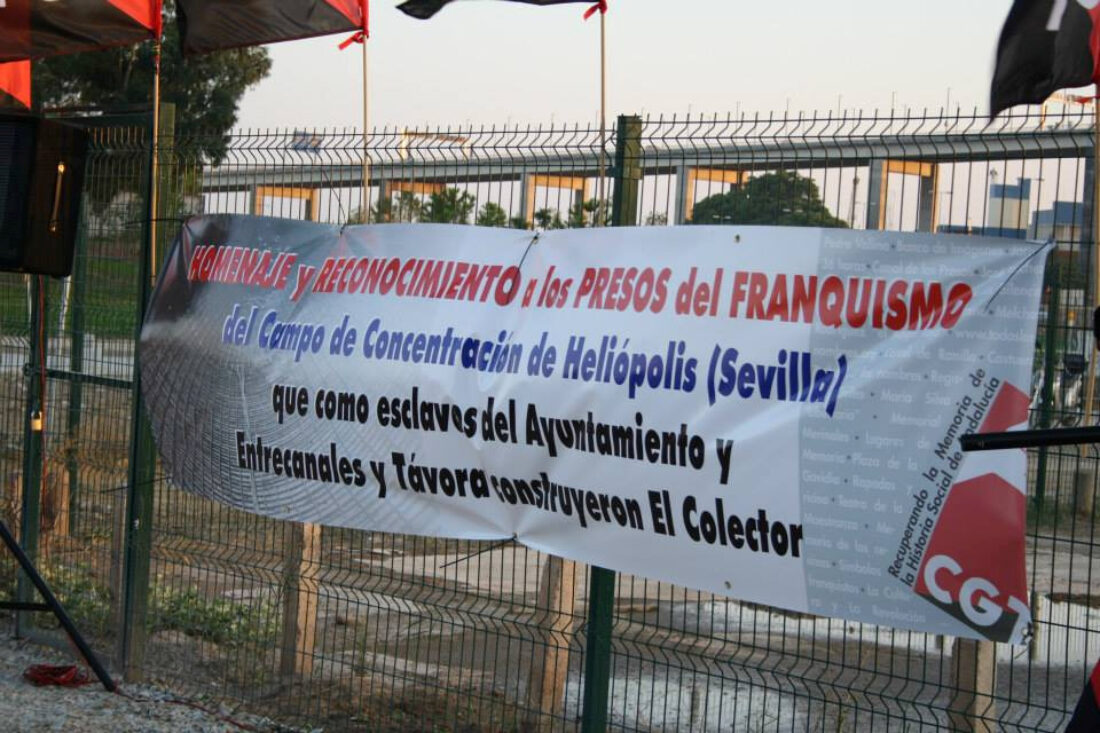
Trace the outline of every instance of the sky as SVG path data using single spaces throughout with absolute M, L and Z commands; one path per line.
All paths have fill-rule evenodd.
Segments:
M 610 0 L 606 23 L 608 121 L 620 114 L 672 117 L 810 111 L 962 108 L 986 112 L 996 42 L 1012 0 L 771 0 Z M 371 38 L 368 44 L 368 127 L 465 127 L 596 123 L 600 114 L 600 21 L 582 21 L 585 5 L 534 6 L 490 0 L 454 3 L 429 21 L 415 20 L 396 10 L 397 0 L 371 2 Z M 363 128 L 363 60 L 359 45 L 339 51 L 340 36 L 271 45 L 273 73 L 241 99 L 238 124 L 241 128 Z

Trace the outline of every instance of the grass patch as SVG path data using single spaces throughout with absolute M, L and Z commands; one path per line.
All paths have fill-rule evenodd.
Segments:
M 264 598 L 248 604 L 221 597 L 205 597 L 195 588 L 180 589 L 156 584 L 152 590 L 148 627 L 150 632 L 173 630 L 220 645 L 233 646 L 248 644 L 269 645 L 275 642 L 281 610 L 273 599 Z M 43 577 L 65 609 L 79 626 L 103 632 L 110 627 L 112 600 L 109 588 L 99 580 L 87 565 L 48 565 L 42 568 Z M 14 572 L 9 573 L 0 565 L 0 597 L 13 593 Z M 56 623 L 49 614 L 36 614 L 38 626 L 48 627 Z
M 1033 497 L 1029 497 L 1027 508 L 1027 530 L 1030 535 L 1040 530 L 1047 531 L 1056 531 L 1060 534 L 1078 534 L 1083 537 L 1091 536 L 1089 530 L 1096 518 L 1095 510 L 1090 516 L 1078 512 L 1070 501 L 1058 501 L 1056 497 L 1047 498 L 1042 505 L 1036 505 Z
M 279 617 L 279 608 L 273 600 L 264 598 L 248 604 L 220 597 L 208 597 L 201 595 L 196 588 L 179 589 L 157 585 L 154 589 L 151 631 L 175 630 L 221 645 L 255 644 L 264 645 L 274 643 L 277 633 Z
M 86 263 L 86 281 L 84 289 L 84 331 L 105 338 L 133 338 L 138 321 L 138 286 L 139 262 L 135 259 L 131 260 L 108 258 L 90 258 Z M 74 301 L 74 308 L 79 306 Z
M 15 586 L 15 571 L 14 564 L 0 563 L 0 602 L 6 602 L 14 600 Z
M 43 578 L 62 606 L 79 628 L 87 628 L 102 632 L 110 627 L 111 597 L 107 586 L 99 582 L 89 567 L 82 564 L 72 566 L 47 564 L 39 568 Z M 35 613 L 35 624 L 40 627 L 53 627 L 57 625 L 56 619 L 50 613 Z M 33 589 L 34 601 L 40 600 L 37 589 Z
M 75 317 L 83 320 L 81 331 L 102 338 L 133 338 L 138 320 L 138 289 L 139 261 L 135 258 L 85 256 L 85 261 L 74 267 L 74 276 L 78 276 L 83 268 L 83 283 L 73 282 L 70 289 L 70 306 L 65 316 L 64 330 L 69 331 L 73 326 Z M 9 275 L 0 280 L 0 330 L 6 333 L 26 335 L 29 331 L 28 293 L 29 289 L 23 275 Z M 63 296 L 61 280 L 46 278 L 46 326 L 49 333 L 56 336 Z

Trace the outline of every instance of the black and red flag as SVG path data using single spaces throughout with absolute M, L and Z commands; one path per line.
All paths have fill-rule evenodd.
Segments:
M 135 43 L 159 36 L 161 27 L 161 0 L 6 0 L 0 3 L 0 62 L 40 58 Z
M 177 7 L 182 47 L 185 55 L 200 54 L 222 49 L 241 47 L 306 38 L 335 33 L 363 31 L 365 22 L 365 0 L 178 0 Z
M 1043 102 L 1050 94 L 1059 89 L 1084 86 L 1095 82 L 1100 76 L 1100 5 L 1082 0 L 1014 0 L 999 41 L 994 75 L 991 86 L 990 110 L 992 118 L 1012 105 Z
M 445 6 L 459 0 L 407 0 L 397 6 L 399 10 L 415 18 L 422 19 L 431 18 Z M 596 11 L 606 12 L 606 0 L 506 0 L 504 1 L 544 6 L 571 3 L 582 3 L 592 6 L 586 17 Z
M 29 60 L 0 63 L 0 108 L 29 108 L 31 104 L 31 64 Z
M 1100 730 L 1100 660 L 1094 668 L 1075 709 L 1072 717 L 1064 733 L 1093 733 Z

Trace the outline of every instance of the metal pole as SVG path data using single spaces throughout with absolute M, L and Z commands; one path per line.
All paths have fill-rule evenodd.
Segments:
M 1077 427 L 968 434 L 959 437 L 961 449 L 965 452 L 996 450 L 1015 448 L 1040 448 L 1069 445 L 1078 445 L 1083 446 L 1100 443 L 1100 426 Z
M 149 239 L 152 244 L 150 256 L 150 277 L 155 278 L 157 274 L 157 254 L 156 250 L 157 236 L 157 218 L 159 214 L 159 151 L 161 79 L 162 42 L 158 35 L 155 44 L 153 90 L 151 170 L 150 178 L 149 209 L 151 213 L 149 224 Z
M 1093 215 L 1093 240 L 1092 245 L 1093 276 L 1092 285 L 1094 297 L 1094 307 L 1100 308 L 1100 98 L 1095 98 L 1094 103 L 1093 200 L 1094 204 Z M 1094 343 L 1088 362 L 1086 389 L 1086 396 L 1083 410 L 1082 423 L 1086 425 L 1091 424 L 1095 395 L 1096 365 L 1097 350 L 1100 344 Z M 1085 449 L 1083 445 L 1081 449 L 1083 458 Z
M 123 568 L 122 623 L 117 652 L 126 681 L 140 681 L 144 666 L 151 555 L 155 468 L 156 459 L 151 427 L 143 405 L 138 345 L 144 316 L 156 273 L 156 221 L 158 214 L 157 196 L 159 171 L 157 163 L 160 118 L 159 107 L 160 42 L 158 38 L 150 153 L 147 207 L 142 250 L 140 255 L 132 385 L 132 414 Z
M 74 268 L 71 280 L 73 287 L 70 309 L 72 322 L 70 333 L 70 355 L 69 371 L 74 374 L 82 374 L 84 370 L 83 360 L 85 344 L 85 300 L 87 273 L 87 232 L 82 228 L 78 238 L 74 255 Z M 69 535 L 75 534 L 79 521 L 80 489 L 80 474 L 77 460 L 83 396 L 83 383 L 77 379 L 72 379 L 69 384 L 69 400 L 67 420 L 67 439 L 65 454 L 69 488 Z
M 596 733 L 607 729 L 611 667 L 611 648 L 616 579 L 616 572 L 593 565 L 590 569 L 588 598 L 587 635 L 583 688 L 582 733 Z M 641 178 L 641 118 L 634 116 L 621 116 L 618 121 L 614 172 L 615 180 L 612 215 L 612 223 L 616 226 L 633 226 L 637 224 L 638 197 Z
M 1044 429 L 1050 428 L 1051 406 L 1053 398 L 1056 340 L 1056 324 L 1059 312 L 1060 298 L 1059 282 L 1055 281 L 1051 284 L 1050 301 L 1047 311 L 1046 330 L 1044 342 L 1044 375 L 1041 390 L 1039 428 Z M 1036 494 L 1034 498 L 1035 507 L 1040 510 L 1044 502 L 1048 455 L 1047 446 L 1040 446 L 1036 470 Z
M 23 485 L 22 489 L 21 534 L 22 546 L 29 557 L 36 558 L 38 553 L 40 521 L 40 508 L 43 460 L 43 435 L 45 419 L 41 387 L 45 356 L 45 347 L 41 340 L 41 332 L 44 326 L 45 312 L 45 287 L 42 276 L 30 276 L 31 308 L 29 315 L 30 350 L 26 369 L 27 395 L 24 423 Z M 20 574 L 17 586 L 17 599 L 22 602 L 28 602 L 32 594 L 25 575 Z M 16 613 L 15 633 L 17 637 L 23 637 L 27 621 L 23 613 Z
M 607 729 L 611 667 L 611 641 L 613 621 L 616 575 L 614 571 L 595 566 L 590 567 L 587 630 L 581 728 L 582 733 L 600 733 Z
M 45 602 L 45 609 L 35 604 L 19 604 L 31 607 L 24 610 L 51 610 L 88 664 L 107 690 L 113 692 L 117 687 L 70 618 L 35 568 L 33 564 L 13 537 L 4 523 L 0 519 L 0 537 L 17 560 L 24 572 L 38 590 Z

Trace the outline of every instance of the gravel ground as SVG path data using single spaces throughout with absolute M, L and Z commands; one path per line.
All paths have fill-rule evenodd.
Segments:
M 268 720 L 242 713 L 217 708 L 215 703 L 184 700 L 162 689 L 147 685 L 119 684 L 120 694 L 107 692 L 99 682 L 75 688 L 36 687 L 22 677 L 24 670 L 35 664 L 72 664 L 77 659 L 49 648 L 11 638 L 13 629 L 9 618 L 0 618 L 0 729 L 7 731 L 53 731 L 99 733 L 106 731 L 162 731 L 203 733 L 249 731 L 289 731 Z

